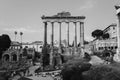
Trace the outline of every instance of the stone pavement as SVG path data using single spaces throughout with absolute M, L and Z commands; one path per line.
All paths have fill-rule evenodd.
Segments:
M 28 73 L 33 75 L 29 77 L 26 77 L 34 80 L 55 80 L 50 76 L 43 77 L 40 75 L 36 75 L 35 77 L 35 72 L 34 71 L 38 68 L 40 67 L 38 66 L 33 66 L 29 68 L 30 73 Z
M 26 77 L 34 80 L 55 80 L 53 78 L 49 76 L 43 77 L 41 75 L 37 76 L 34 75 L 30 77 Z
M 35 72 L 34 71 L 38 68 L 40 67 L 38 66 L 31 66 L 29 69 L 29 74 L 33 74 L 34 76 Z
M 104 63 L 104 60 L 103 60 L 97 56 L 91 56 L 91 60 L 88 62 L 91 63 L 93 65 L 98 65 Z

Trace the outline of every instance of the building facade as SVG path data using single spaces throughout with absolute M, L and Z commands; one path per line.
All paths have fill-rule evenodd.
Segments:
M 5 62 L 6 61 L 10 62 L 14 62 L 18 61 L 24 57 L 26 56 L 27 57 L 29 55 L 33 57 L 31 58 L 34 58 L 35 52 L 36 51 L 41 51 L 42 49 L 41 45 L 42 47 L 42 43 L 40 42 L 26 43 L 22 43 L 22 46 L 21 43 L 13 41 L 12 40 L 11 45 L 8 50 L 5 51 L 2 56 L 2 60 Z
M 22 57 L 22 55 L 23 51 L 20 43 L 18 42 L 11 42 L 11 45 L 9 49 L 4 52 L 2 56 L 2 60 L 5 61 L 14 62 L 19 61 L 20 57 Z
M 90 47 L 91 47 L 91 51 L 94 52 L 101 52 L 105 50 L 105 49 L 110 50 L 116 53 L 116 49 L 118 48 L 117 43 L 117 24 L 112 24 L 110 25 L 106 28 L 103 30 L 104 35 L 106 33 L 110 34 L 109 35 L 109 38 L 107 39 L 95 39 L 89 43 Z
M 110 25 L 102 31 L 105 33 L 109 33 L 110 37 L 109 35 L 109 38 L 112 39 L 117 37 L 117 24 L 114 23 Z
M 42 51 L 43 43 L 42 41 L 33 41 L 35 42 L 27 43 L 23 43 L 22 46 L 24 49 L 27 45 L 28 48 L 34 48 L 36 50 L 34 51 L 41 52 Z

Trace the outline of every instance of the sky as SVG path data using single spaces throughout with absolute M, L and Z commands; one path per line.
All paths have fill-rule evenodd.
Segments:
M 43 41 L 44 37 L 44 25 L 42 19 L 41 20 L 42 15 L 49 16 L 55 15 L 60 12 L 65 11 L 70 12 L 72 16 L 85 16 L 86 18 L 84 22 L 85 22 L 84 28 L 85 30 L 85 40 L 90 41 L 93 39 L 91 35 L 92 31 L 97 30 L 95 29 L 100 29 L 102 30 L 109 26 L 109 25 L 113 23 L 117 23 L 116 11 L 114 7 L 116 5 L 120 4 L 120 0 L 0 0 L 0 35 L 4 34 L 8 34 L 13 42 L 15 40 L 15 36 L 14 32 L 16 31 L 18 32 L 16 41 L 20 41 L 20 32 L 23 32 L 23 42 L 24 42 Z M 64 22 L 62 25 L 62 40 L 67 38 L 67 26 Z M 71 22 L 70 25 L 70 42 L 71 44 L 74 38 L 74 26 Z M 54 30 L 55 34 L 54 40 L 59 40 L 59 27 L 57 23 L 55 23 L 55 28 Z M 48 44 L 51 40 L 50 36 L 51 34 L 51 25 L 49 22 L 48 27 Z M 77 39 L 79 43 L 79 25 L 77 25 L 78 34 L 78 38 Z

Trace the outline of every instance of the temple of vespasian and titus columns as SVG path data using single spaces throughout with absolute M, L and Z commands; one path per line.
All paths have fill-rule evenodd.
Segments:
M 44 16 L 44 15 L 41 17 L 43 21 L 44 25 L 44 48 L 47 44 L 47 24 L 50 23 L 51 23 L 52 29 L 51 37 L 51 41 L 52 49 L 50 54 L 50 58 L 51 62 L 50 60 L 51 65 L 53 63 L 51 61 L 52 61 L 54 44 L 54 23 L 58 23 L 59 25 L 59 51 L 57 51 L 61 54 L 62 53 L 61 50 L 61 31 L 62 23 L 64 22 L 68 25 L 67 28 L 67 44 L 69 49 L 69 27 L 70 23 L 72 23 L 75 25 L 72 27 L 75 27 L 74 43 L 74 55 L 75 55 L 79 54 L 83 56 L 84 52 L 84 22 L 85 16 L 70 16 L 72 15 L 68 12 L 62 12 L 60 13 L 56 14 L 58 15 L 50 16 Z M 79 25 L 80 29 L 79 27 L 80 31 L 80 37 L 79 35 L 80 38 L 80 42 L 79 40 L 80 44 L 79 49 L 81 50 L 78 50 L 77 39 L 77 23 L 79 23 L 80 27 Z M 80 51 L 82 52 L 77 52 Z

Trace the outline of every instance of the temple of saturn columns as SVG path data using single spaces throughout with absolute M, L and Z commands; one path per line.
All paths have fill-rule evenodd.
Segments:
M 56 14 L 58 15 L 50 16 L 44 16 L 44 15 L 41 17 L 43 21 L 44 25 L 44 47 L 46 47 L 47 43 L 47 24 L 50 23 L 51 23 L 52 32 L 51 35 L 51 45 L 52 45 L 51 47 L 50 60 L 52 60 L 54 47 L 54 26 L 55 28 L 54 23 L 58 23 L 59 25 L 59 48 L 58 53 L 62 54 L 60 53 L 62 53 L 61 48 L 61 35 L 62 37 L 61 33 L 62 23 L 66 23 L 67 25 L 67 46 L 68 46 L 67 48 L 69 49 L 69 29 L 70 23 L 72 23 L 75 25 L 73 26 L 75 31 L 74 40 L 74 54 L 72 55 L 78 55 L 83 56 L 84 54 L 84 22 L 85 16 L 70 16 L 72 15 L 68 12 L 62 12 L 60 13 Z M 77 39 L 77 27 L 79 27 L 80 30 L 79 35 L 80 33 L 79 39 L 80 37 L 79 43 L 80 41 L 80 45 L 78 48 Z M 78 24 L 81 26 L 78 26 L 76 25 Z

